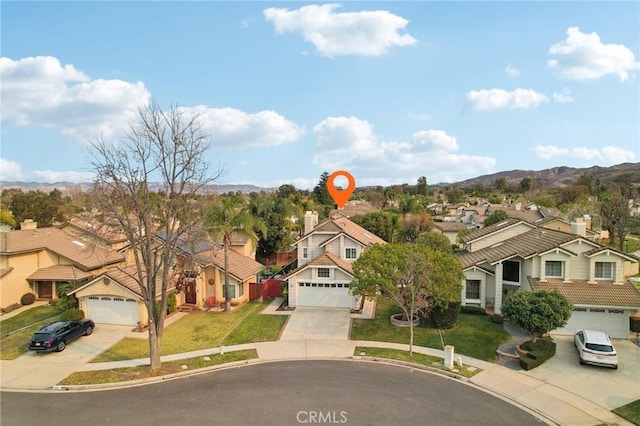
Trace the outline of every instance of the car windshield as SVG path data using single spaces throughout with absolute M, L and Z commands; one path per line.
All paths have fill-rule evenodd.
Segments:
M 590 343 L 586 343 L 586 348 L 594 351 L 605 352 L 609 353 L 614 351 L 613 347 L 609 345 L 605 345 Z
M 33 337 L 34 340 L 46 339 L 50 338 L 51 335 L 48 333 L 35 333 Z

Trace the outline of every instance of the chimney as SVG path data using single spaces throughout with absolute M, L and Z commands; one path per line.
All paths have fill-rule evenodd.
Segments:
M 578 235 L 582 237 L 586 237 L 586 225 L 585 221 L 581 218 L 577 218 L 576 221 L 571 222 L 571 225 L 572 233 Z
M 304 221 L 304 233 L 305 235 L 311 232 L 318 223 L 318 213 L 314 211 L 307 211 L 305 212 Z
M 20 223 L 20 226 L 21 230 L 26 230 L 37 229 L 37 222 L 33 221 L 33 219 L 25 219 L 24 221 Z
M 583 219 L 586 225 L 586 229 L 591 230 L 592 228 L 592 222 L 591 218 L 589 214 L 584 214 L 583 217 Z
M 522 204 L 521 202 L 517 202 L 515 205 L 515 210 L 518 211 L 522 210 Z

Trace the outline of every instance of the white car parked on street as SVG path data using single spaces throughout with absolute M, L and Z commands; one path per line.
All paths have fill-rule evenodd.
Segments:
M 574 337 L 574 344 L 579 352 L 580 364 L 590 364 L 609 367 L 616 369 L 618 368 L 618 358 L 617 353 L 608 335 L 602 331 L 588 330 L 579 330 Z

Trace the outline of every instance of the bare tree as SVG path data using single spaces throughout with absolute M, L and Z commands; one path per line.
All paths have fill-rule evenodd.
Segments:
M 133 263 L 129 276 L 139 284 L 148 315 L 148 333 L 151 369 L 161 367 L 160 346 L 163 333 L 164 317 L 167 307 L 167 291 L 173 282 L 175 257 L 189 232 L 202 218 L 190 205 L 200 190 L 221 176 L 222 170 L 210 171 L 204 157 L 209 145 L 209 137 L 202 129 L 197 116 L 188 116 L 176 105 L 164 111 L 155 102 L 139 109 L 137 117 L 125 131 L 124 137 L 113 143 L 100 139 L 92 142 L 91 163 L 96 174 L 94 185 L 98 206 L 105 214 L 115 219 L 128 239 Z M 162 238 L 156 238 L 156 232 L 162 232 Z
M 600 212 L 603 218 L 604 225 L 610 233 L 610 245 L 616 247 L 616 236 L 618 239 L 618 249 L 623 252 L 625 238 L 632 221 L 629 199 L 620 188 L 614 187 L 609 196 L 602 200 L 600 208 Z

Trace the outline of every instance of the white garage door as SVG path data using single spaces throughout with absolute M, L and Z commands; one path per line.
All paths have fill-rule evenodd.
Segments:
M 138 321 L 138 312 L 137 303 L 134 299 L 120 297 L 108 296 L 89 296 L 87 299 L 86 316 L 96 323 L 122 325 L 136 325 Z
M 590 329 L 603 331 L 613 338 L 622 338 L 627 339 L 629 335 L 629 315 L 628 310 L 607 308 L 589 308 L 575 307 L 571 317 L 565 327 L 555 330 L 554 333 L 561 334 L 572 334 L 581 329 Z
M 354 302 L 354 298 L 349 292 L 349 283 L 321 283 L 299 282 L 298 285 L 297 306 L 326 307 L 333 307 L 352 308 Z

